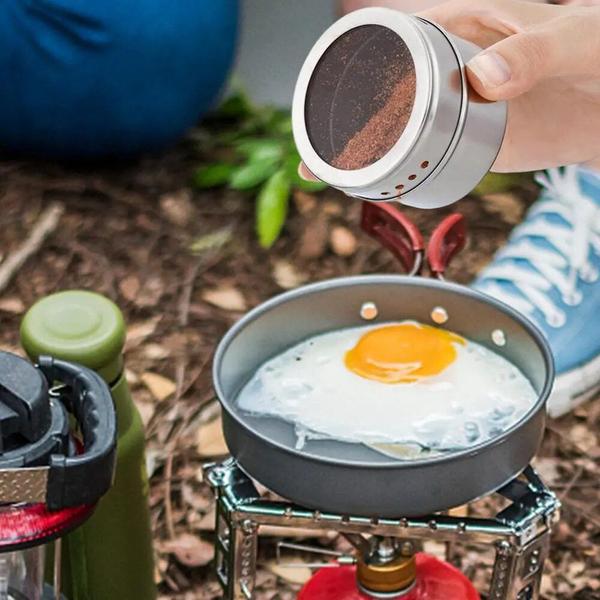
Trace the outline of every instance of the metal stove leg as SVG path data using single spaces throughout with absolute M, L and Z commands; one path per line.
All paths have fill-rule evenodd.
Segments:
M 233 577 L 232 581 L 233 593 L 232 598 L 236 600 L 250 600 L 253 596 L 256 571 L 258 527 L 255 523 L 249 520 L 245 520 L 235 525 L 231 533 L 232 549 L 232 571 Z
M 489 600 L 511 600 L 511 592 L 512 582 L 514 581 L 517 567 L 517 558 L 518 548 L 506 541 L 501 541 L 496 544 L 496 560 L 495 560 L 489 596 Z
M 240 519 L 237 513 L 239 497 L 247 500 L 258 499 L 258 494 L 249 479 L 238 470 L 232 460 L 207 470 L 208 480 L 217 494 L 215 556 L 216 575 L 223 589 L 223 599 L 228 600 L 250 600 L 253 596 L 255 581 L 258 539 L 258 524 L 246 517 Z
M 549 531 L 533 539 L 522 548 L 506 541 L 498 542 L 490 592 L 489 600 L 538 600 L 540 596 L 540 588 L 543 571 L 544 562 L 548 554 L 550 543 L 550 533 Z
M 519 557 L 517 577 L 516 600 L 538 600 L 540 597 L 540 589 L 543 573 L 544 562 L 548 555 L 550 547 L 550 533 L 549 531 L 534 539 L 519 551 Z

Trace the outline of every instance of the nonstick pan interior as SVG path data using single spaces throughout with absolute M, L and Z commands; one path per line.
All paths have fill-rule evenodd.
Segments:
M 214 364 L 215 387 L 224 409 L 224 430 L 229 449 L 248 473 L 282 496 L 310 507 L 360 515 L 381 516 L 419 515 L 451 507 L 497 489 L 525 467 L 537 450 L 543 431 L 546 401 L 554 376 L 549 349 L 538 330 L 512 309 L 486 296 L 462 286 L 439 281 L 395 275 L 375 275 L 336 279 L 300 288 L 277 297 L 252 310 L 232 328 L 219 345 Z M 501 354 L 522 370 L 538 394 L 538 400 L 522 420 L 499 437 L 469 449 L 423 459 L 403 461 L 391 458 L 364 445 L 327 440 L 309 440 L 301 451 L 296 449 L 297 438 L 292 424 L 276 418 L 255 417 L 238 410 L 235 396 L 264 361 L 308 337 L 332 330 L 367 324 L 359 315 L 363 302 L 374 302 L 378 309 L 377 323 L 408 319 L 432 324 L 431 309 L 441 305 L 449 315 L 448 328 Z M 496 346 L 491 339 L 493 330 L 501 330 L 506 340 L 505 346 Z

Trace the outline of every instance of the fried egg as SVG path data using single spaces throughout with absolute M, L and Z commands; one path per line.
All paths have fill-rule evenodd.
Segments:
M 329 332 L 307 339 L 265 362 L 242 389 L 237 400 L 241 410 L 257 416 L 279 417 L 293 424 L 297 431 L 299 448 L 310 438 L 329 439 L 374 445 L 399 444 L 415 445 L 422 449 L 443 451 L 466 448 L 497 436 L 517 422 L 536 401 L 537 395 L 527 378 L 509 361 L 485 347 L 446 330 L 410 321 L 359 327 Z

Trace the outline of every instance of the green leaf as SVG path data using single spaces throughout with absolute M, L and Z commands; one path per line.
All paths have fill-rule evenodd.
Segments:
M 195 172 L 193 176 L 193 184 L 195 187 L 203 189 L 221 186 L 228 182 L 237 166 L 227 163 L 215 163 L 200 167 Z
M 481 196 L 489 194 L 500 193 L 508 191 L 525 183 L 526 181 L 531 179 L 531 175 L 526 173 L 509 174 L 493 173 L 488 173 L 480 182 L 472 192 L 473 195 Z
M 239 141 L 236 145 L 236 149 L 239 153 L 253 161 L 257 161 L 269 159 L 277 160 L 282 157 L 284 149 L 284 144 L 279 140 L 271 138 L 262 138 L 250 137 Z
M 277 160 L 270 159 L 266 159 L 248 162 L 235 170 L 230 179 L 229 184 L 232 189 L 239 190 L 248 190 L 254 188 L 262 183 L 270 177 L 277 169 Z
M 228 226 L 206 234 L 196 239 L 190 244 L 189 249 L 193 254 L 200 255 L 208 251 L 218 250 L 227 244 L 232 239 L 233 231 L 231 227 Z
M 271 176 L 261 189 L 257 198 L 256 215 L 256 229 L 259 242 L 263 248 L 270 248 L 279 236 L 284 224 L 287 215 L 290 190 L 290 181 L 284 168 L 280 169 Z
M 213 115 L 214 117 L 226 119 L 233 119 L 246 117 L 254 113 L 256 109 L 253 106 L 246 94 L 242 90 L 237 90 L 230 95 L 222 102 Z
M 297 181 L 294 182 L 294 186 L 299 189 L 306 192 L 312 193 L 322 191 L 328 188 L 328 184 L 321 181 L 308 181 L 301 178 L 297 175 Z

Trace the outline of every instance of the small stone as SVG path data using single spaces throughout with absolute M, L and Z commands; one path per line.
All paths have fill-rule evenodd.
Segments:
M 345 227 L 341 226 L 336 226 L 331 230 L 330 239 L 330 244 L 335 254 L 344 257 L 349 257 L 355 254 L 357 247 L 357 240 L 353 233 Z

